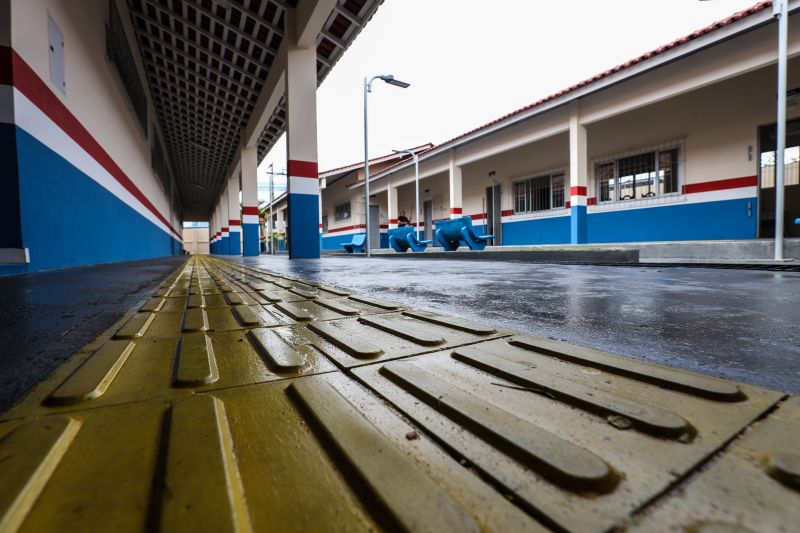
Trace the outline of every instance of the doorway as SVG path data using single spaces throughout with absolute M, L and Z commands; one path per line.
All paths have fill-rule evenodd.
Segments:
M 432 240 L 432 227 L 433 223 L 432 218 L 432 200 L 428 200 L 423 203 L 424 240 Z M 437 243 L 432 243 L 433 246 L 437 246 Z
M 380 206 L 370 204 L 370 217 L 369 240 L 371 249 L 379 248 L 381 247 L 380 238 L 380 221 L 379 217 L 380 213 Z
M 759 164 L 758 189 L 759 219 L 758 238 L 773 238 L 775 234 L 776 211 L 775 206 L 775 183 L 777 132 L 776 124 L 759 127 Z M 794 224 L 794 220 L 800 217 L 800 120 L 787 121 L 786 138 L 786 145 L 784 163 L 785 167 L 784 212 L 782 216 L 785 237 L 800 237 L 800 225 Z
M 491 245 L 499 246 L 502 242 L 501 205 L 501 192 L 499 183 L 486 188 L 485 204 L 486 206 L 486 233 L 490 235 L 495 235 L 491 241 Z

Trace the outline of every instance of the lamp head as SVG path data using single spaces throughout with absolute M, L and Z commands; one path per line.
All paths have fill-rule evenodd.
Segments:
M 396 86 L 402 88 L 407 88 L 411 85 L 409 83 L 405 82 L 395 79 L 393 75 L 383 75 L 378 77 L 388 84 Z

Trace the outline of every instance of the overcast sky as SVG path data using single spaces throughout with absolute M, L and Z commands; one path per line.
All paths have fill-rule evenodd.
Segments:
M 370 157 L 429 142 L 437 144 L 689 33 L 755 4 L 756 0 L 492 0 L 385 0 L 372 20 L 347 51 L 318 90 L 318 129 L 319 167 L 321 171 L 363 160 L 363 77 L 387 73 L 412 84 L 404 90 L 376 81 L 369 99 Z M 260 168 L 260 182 L 270 161 L 278 171 L 286 168 L 285 142 L 281 140 L 265 159 Z

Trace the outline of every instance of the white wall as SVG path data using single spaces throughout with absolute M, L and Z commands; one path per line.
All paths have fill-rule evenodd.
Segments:
M 12 47 L 53 90 L 56 95 L 164 217 L 180 232 L 179 215 L 172 213 L 168 194 L 152 170 L 150 159 L 150 141 L 141 130 L 132 110 L 130 110 L 122 86 L 116 82 L 114 67 L 106 58 L 105 27 L 108 7 L 106 0 L 11 0 L 12 32 Z M 66 94 L 54 88 L 50 82 L 48 42 L 48 13 L 64 34 L 65 50 Z M 129 44 L 137 63 L 141 83 L 147 89 L 147 80 L 138 53 L 138 49 L 123 0 L 116 0 L 127 31 Z M 152 101 L 148 101 L 150 128 L 154 122 L 155 113 Z

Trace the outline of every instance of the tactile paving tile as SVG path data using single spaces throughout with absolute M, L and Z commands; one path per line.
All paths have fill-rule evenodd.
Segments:
M 387 530 L 430 531 L 541 531 L 545 530 L 506 498 L 345 375 L 337 373 L 189 396 L 171 403 L 141 402 L 0 424 L 0 453 L 9 474 L 0 484 L 0 526 L 1 530 L 81 532 L 88 531 L 364 531 Z
M 605 531 L 624 522 L 631 514 L 679 480 L 780 399 L 783 394 L 653 365 L 531 336 L 517 336 L 457 348 L 413 358 L 358 367 L 353 373 L 478 471 L 512 494 L 516 501 L 547 524 L 573 532 Z
M 415 314 L 403 312 L 374 315 L 330 321 L 311 321 L 303 325 L 274 329 L 292 345 L 308 345 L 313 346 L 344 368 L 439 350 L 446 347 L 468 344 L 513 334 L 507 329 L 489 327 L 458 319 L 453 319 L 432 313 Z
M 125 340 L 113 339 L 103 344 L 74 371 L 66 376 L 58 374 L 51 377 L 21 404 L 7 414 L 8 418 L 78 410 L 122 403 L 188 395 L 200 392 L 332 371 L 336 368 L 322 353 L 310 346 L 289 344 L 271 329 L 261 328 L 252 330 L 214 333 L 199 332 L 186 334 L 181 338 Z
M 217 259 L 195 257 L 170 276 L 127 317 L 77 353 L 0 421 L 0 531 L 140 531 L 144 530 L 275 531 L 343 530 L 482 531 L 795 531 L 800 507 L 798 442 L 800 438 L 800 401 L 783 394 L 425 311 Z
M 800 446 L 797 441 L 800 434 L 800 398 L 795 397 L 786 401 L 765 420 L 759 422 L 731 445 L 711 466 L 701 471 L 678 491 L 657 504 L 635 523 L 631 530 L 640 533 L 655 531 L 707 531 L 776 532 L 792 533 L 800 530 Z

